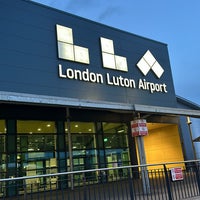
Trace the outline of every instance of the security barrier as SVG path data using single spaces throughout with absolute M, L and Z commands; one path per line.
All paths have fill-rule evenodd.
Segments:
M 184 199 L 200 195 L 200 164 L 199 160 L 168 163 L 163 163 L 152 165 L 139 165 L 110 168 L 105 168 L 79 171 L 33 176 L 0 179 L 0 199 L 26 200 L 77 200 L 138 200 L 136 199 L 146 200 L 150 199 L 155 200 L 177 200 Z

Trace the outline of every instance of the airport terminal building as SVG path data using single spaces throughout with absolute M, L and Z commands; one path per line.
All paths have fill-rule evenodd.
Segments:
M 145 119 L 149 134 L 143 137 L 147 163 L 156 163 L 188 160 L 195 158 L 191 136 L 189 116 L 196 119 L 200 118 L 200 107 L 180 97 L 176 96 L 173 81 L 167 45 L 163 43 L 149 39 L 107 26 L 26 0 L 5 1 L 0 1 L 0 17 L 1 25 L 0 36 L 1 40 L 0 53 L 0 178 L 32 175 L 119 166 L 134 165 L 139 164 L 137 138 L 142 136 L 132 136 L 131 121 L 138 119 Z

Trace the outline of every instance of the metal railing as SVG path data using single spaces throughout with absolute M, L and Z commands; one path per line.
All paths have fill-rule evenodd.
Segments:
M 150 199 L 153 200 L 174 200 L 178 200 L 198 196 L 200 195 L 200 164 L 199 160 L 192 160 L 183 162 L 163 163 L 152 165 L 139 165 L 119 167 L 88 170 L 71 172 L 60 173 L 21 177 L 0 179 L 0 199 L 5 200 L 9 199 L 18 200 L 78 200 L 133 200 L 137 199 L 146 200 Z

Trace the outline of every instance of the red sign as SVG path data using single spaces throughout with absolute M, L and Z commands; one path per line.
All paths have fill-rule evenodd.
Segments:
M 149 133 L 148 132 L 146 121 L 145 119 L 136 119 L 138 120 L 131 121 L 131 129 L 132 135 L 133 137 L 138 136 L 145 136 Z
M 171 171 L 171 175 L 172 181 L 184 180 L 183 179 L 183 175 L 181 167 L 176 167 L 178 168 L 172 168 Z

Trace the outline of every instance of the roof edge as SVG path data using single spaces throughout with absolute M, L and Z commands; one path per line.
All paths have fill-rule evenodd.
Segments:
M 180 96 L 176 95 L 177 102 L 181 103 L 195 109 L 200 110 L 200 105 L 197 104 L 191 101 Z

